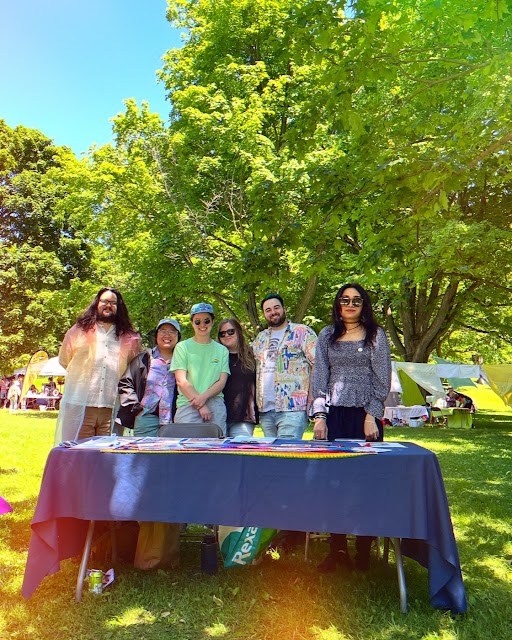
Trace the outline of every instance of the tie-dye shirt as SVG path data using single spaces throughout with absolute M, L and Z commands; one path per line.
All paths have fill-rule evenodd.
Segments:
M 277 350 L 275 366 L 275 382 L 274 386 L 275 394 L 275 411 L 306 411 L 311 374 L 315 358 L 315 349 L 317 337 L 314 331 L 305 325 L 288 322 L 284 335 L 277 346 Z M 272 333 L 270 328 L 259 333 L 252 345 L 253 350 L 257 365 L 256 397 L 258 407 L 261 411 L 264 406 L 264 372 L 271 343 Z

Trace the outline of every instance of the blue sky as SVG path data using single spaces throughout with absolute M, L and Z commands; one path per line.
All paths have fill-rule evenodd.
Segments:
M 134 97 L 139 103 L 144 99 L 149 101 L 151 109 L 166 119 L 169 111 L 163 86 L 157 83 L 156 70 L 162 67 L 161 58 L 167 50 L 182 45 L 181 33 L 172 27 L 165 17 L 167 0 L 4 0 L 0 15 L 0 116 L 11 128 L 19 124 L 38 129 L 57 144 L 71 147 L 78 156 L 93 144 L 101 145 L 111 141 L 111 117 L 124 110 L 123 99 Z

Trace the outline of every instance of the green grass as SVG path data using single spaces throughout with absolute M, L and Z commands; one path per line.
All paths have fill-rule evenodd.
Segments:
M 116 566 L 116 581 L 102 597 L 86 594 L 81 605 L 73 601 L 78 564 L 65 560 L 59 573 L 46 578 L 28 602 L 20 594 L 32 516 L 48 451 L 52 446 L 55 415 L 30 412 L 14 416 L 0 410 L 0 435 L 2 446 L 0 461 L 0 493 L 10 501 L 16 511 L 0 518 L 0 638 L 67 639 L 147 639 L 168 638 L 190 640 L 214 638 L 249 640 L 438 640 L 507 640 L 512 637 L 512 544 L 511 540 L 512 414 L 480 412 L 476 429 L 388 429 L 387 439 L 413 441 L 437 453 L 445 479 L 469 602 L 468 614 L 455 616 L 432 609 L 428 601 L 427 572 L 412 560 L 404 559 L 409 597 L 409 614 L 400 614 L 394 560 L 388 569 L 374 561 L 368 575 L 318 575 L 314 566 L 328 550 L 323 542 L 312 543 L 311 563 L 304 562 L 302 551 L 273 560 L 269 555 L 259 565 L 237 569 L 220 569 L 216 577 L 203 576 L 199 570 L 199 544 L 182 543 L 182 563 L 179 571 L 137 571 L 127 564 Z

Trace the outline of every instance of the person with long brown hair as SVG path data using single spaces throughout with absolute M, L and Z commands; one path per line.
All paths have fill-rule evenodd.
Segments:
M 391 376 L 391 363 L 389 346 L 385 332 L 375 321 L 370 297 L 360 284 L 346 284 L 339 289 L 334 300 L 332 316 L 334 324 L 324 328 L 319 335 L 317 344 L 315 366 L 312 383 L 314 427 L 314 437 L 318 439 L 352 439 L 372 441 L 383 441 L 382 419 L 384 411 L 384 402 L 390 390 Z M 347 541 L 345 534 L 331 534 L 331 552 L 317 568 L 322 572 L 333 571 L 337 566 L 349 568 L 353 565 L 348 553 Z M 357 536 L 355 564 L 356 569 L 363 571 L 369 567 L 371 536 Z
M 59 352 L 59 362 L 67 371 L 64 393 L 60 403 L 55 442 L 85 438 L 97 435 L 108 435 L 111 429 L 112 411 L 117 397 L 118 383 L 128 364 L 140 350 L 140 337 L 133 328 L 125 303 L 119 290 L 109 287 L 104 287 L 99 290 L 91 304 L 78 318 L 75 325 L 66 333 Z
M 227 436 L 234 437 L 239 435 L 252 436 L 257 419 L 257 412 L 255 400 L 256 368 L 254 357 L 251 349 L 245 339 L 241 325 L 235 318 L 221 320 L 218 330 L 218 341 L 229 350 L 229 361 L 230 375 L 224 388 L 224 399 L 227 411 Z

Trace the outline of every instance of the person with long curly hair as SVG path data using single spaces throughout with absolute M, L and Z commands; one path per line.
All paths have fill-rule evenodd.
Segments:
M 314 437 L 318 439 L 352 439 L 372 441 L 383 441 L 382 419 L 384 411 L 384 402 L 390 390 L 391 378 L 391 364 L 389 344 L 383 328 L 378 325 L 374 317 L 371 300 L 364 288 L 358 284 L 346 284 L 340 288 L 335 297 L 332 314 L 333 324 L 324 328 L 318 336 L 315 365 L 312 382 Z M 348 554 L 347 540 L 345 534 L 331 534 L 331 552 L 317 568 L 322 572 L 332 571 L 338 566 L 351 569 L 352 562 Z M 355 568 L 364 572 L 369 566 L 372 536 L 357 536 Z
M 63 396 L 60 403 L 55 439 L 56 445 L 61 440 L 74 440 L 93 436 L 110 434 L 113 408 L 116 402 L 118 383 L 128 364 L 141 349 L 140 337 L 132 325 L 126 305 L 120 292 L 115 288 L 105 287 L 99 290 L 91 304 L 78 318 L 75 325 L 66 333 L 59 352 L 59 362 L 66 370 L 66 381 Z

